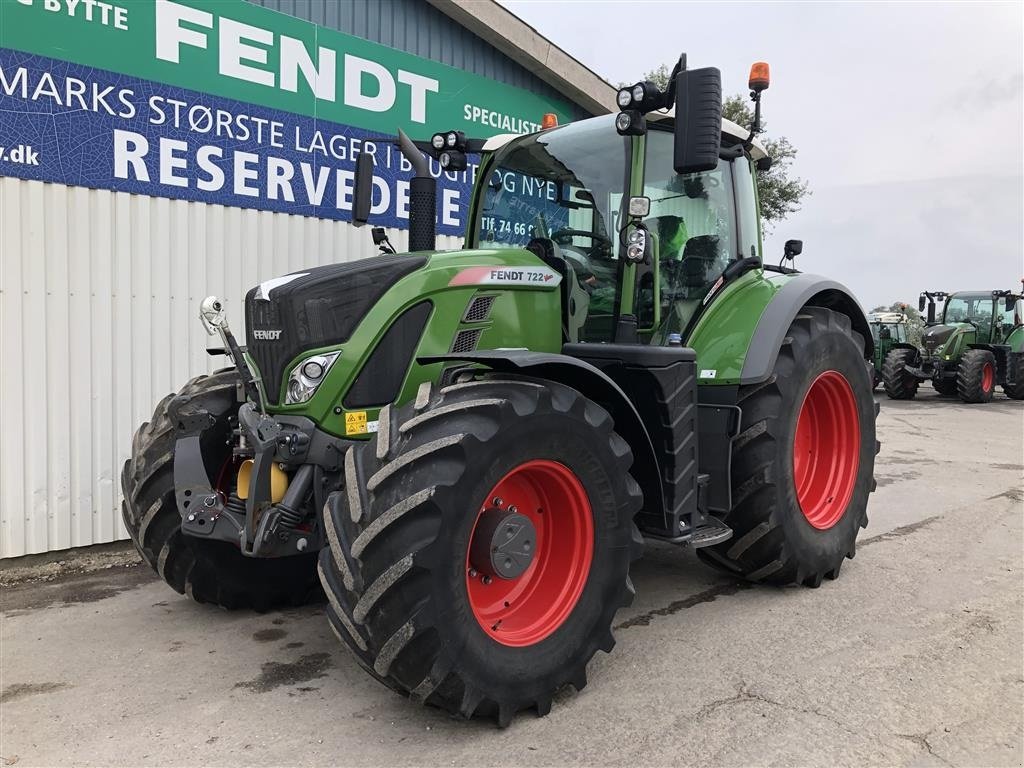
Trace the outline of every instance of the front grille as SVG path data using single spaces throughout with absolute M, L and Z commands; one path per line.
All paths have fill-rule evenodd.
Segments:
M 458 354 L 469 352 L 475 350 L 478 344 L 482 331 L 479 327 L 475 329 L 467 329 L 459 331 L 456 335 L 451 348 L 451 353 Z
M 486 295 L 482 296 L 475 296 L 468 305 L 463 317 L 463 322 L 468 323 L 483 322 L 488 318 L 496 296 L 492 295 Z

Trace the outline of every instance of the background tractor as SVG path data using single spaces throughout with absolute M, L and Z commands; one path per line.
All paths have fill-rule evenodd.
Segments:
M 1006 289 L 983 292 L 959 292 L 925 291 L 919 298 L 919 311 L 924 312 L 927 304 L 927 321 L 922 336 L 921 349 L 906 343 L 896 343 L 886 355 L 883 365 L 883 378 L 886 394 L 893 399 L 909 399 L 915 397 L 920 381 L 929 380 L 940 395 L 957 396 L 965 403 L 980 403 L 991 401 L 996 386 L 1001 385 L 1006 395 L 1013 399 L 1024 399 L 1024 326 L 1022 322 L 1022 295 Z M 936 322 L 936 302 L 944 302 L 941 322 Z
M 874 344 L 874 352 L 872 357 L 873 389 L 877 387 L 882 381 L 882 370 L 885 358 L 895 345 L 908 342 L 907 330 L 908 326 L 908 319 L 905 313 L 897 312 L 873 312 L 868 315 L 868 320 Z
M 400 131 L 399 147 L 416 172 L 410 186 L 410 254 L 393 254 L 382 231 L 373 234 L 384 255 L 306 270 L 257 285 L 245 297 L 246 349 L 237 342 L 218 298 L 205 299 L 200 316 L 234 366 L 194 380 L 158 404 L 152 421 L 140 427 L 122 477 L 125 521 L 141 554 L 172 587 L 199 601 L 261 609 L 303 601 L 322 584 L 330 626 L 368 673 L 403 695 L 466 716 L 493 716 L 502 726 L 524 707 L 546 714 L 559 687 L 583 688 L 590 657 L 613 648 L 612 617 L 634 597 L 629 568 L 647 539 L 692 545 L 707 563 L 757 583 L 817 585 L 838 575 L 866 521 L 877 445 L 869 363 L 874 344 L 866 318 L 851 293 L 833 280 L 763 264 L 754 172 L 769 162 L 751 130 L 721 120 L 721 74 L 714 68 L 687 70 L 683 58 L 664 92 L 645 81 L 617 93 L 621 112 L 535 133 L 476 142 L 452 131 L 417 146 Z M 482 152 L 463 251 L 434 251 L 436 188 L 424 151 L 450 171 L 465 168 L 468 153 Z M 357 163 L 353 218 L 367 221 L 373 159 L 363 154 Z M 756 115 L 769 72 L 763 63 L 750 73 Z

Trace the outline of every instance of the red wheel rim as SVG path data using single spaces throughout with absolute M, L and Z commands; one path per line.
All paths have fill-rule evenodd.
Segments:
M 793 452 L 794 483 L 800 508 L 810 525 L 821 530 L 829 529 L 841 519 L 852 496 L 859 468 L 860 436 L 859 417 L 855 396 L 848 380 L 837 371 L 826 371 L 815 379 L 805 396 L 798 415 Z
M 516 579 L 486 578 L 474 569 L 467 551 L 466 579 L 469 604 L 480 626 L 489 636 L 503 645 L 521 647 L 538 643 L 556 631 L 566 620 L 577 603 L 589 576 L 594 547 L 594 529 L 592 511 L 586 491 L 574 473 L 562 464 L 547 460 L 532 460 L 519 465 L 503 477 L 488 494 L 478 515 L 470 539 L 476 534 L 480 517 L 487 508 L 515 509 L 530 519 L 536 530 L 535 555 L 526 570 Z
M 991 363 L 985 363 L 982 370 L 982 378 L 981 387 L 984 392 L 988 392 L 992 390 L 994 382 L 994 370 Z

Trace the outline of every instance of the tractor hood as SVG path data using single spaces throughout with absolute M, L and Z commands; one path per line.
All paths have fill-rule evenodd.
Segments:
M 953 325 L 934 325 L 925 329 L 922 334 L 922 345 L 929 354 L 934 354 L 938 348 L 945 344 L 953 333 L 957 330 L 957 326 Z
M 343 415 L 349 409 L 369 408 L 395 401 L 413 385 L 416 358 L 505 346 L 528 346 L 544 351 L 556 351 L 561 345 L 561 275 L 526 249 L 484 249 L 387 255 L 313 268 L 263 282 L 248 292 L 245 303 L 247 353 L 252 368 L 257 368 L 267 406 L 274 411 L 281 409 L 322 422 Z M 309 368 L 321 377 L 315 388 L 304 382 L 315 393 L 302 400 L 288 394 L 292 378 L 299 377 L 311 356 L 318 363 Z
M 419 255 L 399 255 L 374 258 L 318 267 L 265 281 L 248 292 L 245 302 L 246 316 L 247 348 L 262 377 L 268 403 L 277 404 L 284 370 L 288 363 L 303 351 L 345 343 L 368 311 L 395 282 L 427 264 L 427 257 Z

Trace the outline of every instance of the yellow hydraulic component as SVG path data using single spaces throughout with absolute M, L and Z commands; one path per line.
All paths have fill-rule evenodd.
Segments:
M 289 483 L 287 474 L 276 464 L 271 464 L 271 501 L 276 504 L 283 499 Z M 252 475 L 253 460 L 249 459 L 244 461 L 239 469 L 237 479 L 237 495 L 243 500 L 248 498 L 249 494 Z

